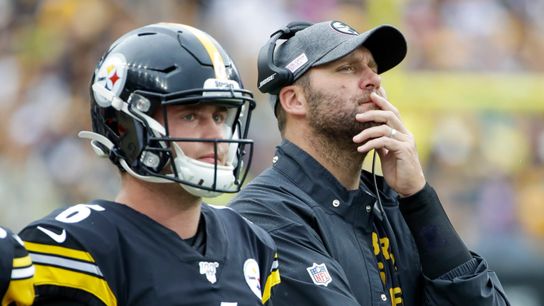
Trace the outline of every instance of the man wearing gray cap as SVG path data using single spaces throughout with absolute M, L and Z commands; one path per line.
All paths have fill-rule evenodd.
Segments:
M 380 74 L 396 66 L 405 58 L 407 47 L 403 35 L 394 27 L 383 25 L 362 33 L 339 21 L 315 23 L 292 23 L 274 33 L 260 52 L 258 66 L 260 91 L 272 94 L 275 113 L 283 140 L 277 149 L 272 166 L 252 181 L 232 202 L 232 207 L 270 233 L 278 246 L 280 263 L 283 269 L 281 283 L 272 301 L 279 305 L 510 305 L 495 273 L 491 271 L 483 258 L 469 251 L 451 224 L 433 188 L 426 182 L 418 156 L 413 136 L 401 120 L 398 110 L 386 99 Z M 362 161 L 372 149 L 381 159 L 383 178 L 361 169 Z

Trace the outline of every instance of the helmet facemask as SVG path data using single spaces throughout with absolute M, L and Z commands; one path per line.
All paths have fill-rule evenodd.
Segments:
M 216 196 L 224 192 L 237 192 L 241 188 L 240 183 L 244 180 L 247 173 L 247 168 L 243 158 L 247 149 L 252 154 L 252 141 L 244 139 L 247 134 L 247 130 L 251 101 L 243 99 L 242 92 L 203 91 L 202 96 L 193 101 L 184 98 L 166 97 L 159 112 L 164 122 L 164 133 L 155 130 L 155 136 L 148 139 L 151 144 L 160 144 L 160 146 L 148 145 L 144 150 L 143 154 L 153 154 L 159 148 L 158 155 L 167 156 L 168 160 L 162 168 L 160 173 L 153 171 L 149 175 L 165 178 L 172 178 L 191 194 L 208 197 Z M 210 139 L 206 138 L 182 137 L 175 137 L 171 128 L 170 109 L 178 106 L 187 107 L 209 106 L 224 108 L 225 118 L 221 125 L 221 138 Z M 213 149 L 213 163 L 206 162 L 191 158 L 182 147 L 194 145 L 196 143 L 208 143 Z M 150 166 L 158 164 L 154 161 L 153 165 L 145 165 Z
M 139 144 L 133 144 L 141 147 L 140 157 L 130 162 L 121 156 L 117 156 L 121 168 L 141 180 L 157 183 L 166 183 L 177 182 L 191 194 L 201 197 L 213 197 L 221 194 L 238 192 L 247 175 L 253 151 L 253 141 L 246 139 L 251 113 L 255 103 L 249 91 L 240 89 L 234 81 L 225 81 L 213 80 L 213 82 L 206 82 L 205 86 L 215 85 L 220 87 L 188 90 L 176 93 L 162 94 L 137 90 L 132 93 L 126 102 L 115 96 L 107 97 L 109 92 L 99 85 L 93 87 L 94 94 L 113 100 L 111 106 L 128 116 L 135 122 L 134 126 L 141 136 L 135 138 Z M 227 111 L 222 127 L 222 138 L 211 139 L 173 136 L 168 121 L 170 108 L 178 106 L 204 106 L 206 105 L 224 107 Z M 197 160 L 188 156 L 182 148 L 184 144 L 199 143 L 213 143 L 214 162 L 210 163 Z M 100 139 L 89 137 L 88 133 L 81 135 L 96 141 Z M 120 135 L 121 148 L 124 135 Z M 154 112 L 155 116 L 150 115 Z

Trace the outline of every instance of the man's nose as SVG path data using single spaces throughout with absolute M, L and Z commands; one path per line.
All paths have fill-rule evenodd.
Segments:
M 212 116 L 205 121 L 203 128 L 204 132 L 204 136 L 202 137 L 209 139 L 217 139 L 224 138 L 224 128 L 223 123 L 218 123 L 214 120 Z
M 372 91 L 381 87 L 381 77 L 378 73 L 371 69 L 367 67 L 362 73 L 361 75 L 360 88 L 364 90 Z

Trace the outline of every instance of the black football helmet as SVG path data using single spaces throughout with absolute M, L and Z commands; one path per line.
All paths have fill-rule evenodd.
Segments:
M 121 169 L 144 181 L 159 183 L 178 183 L 189 192 L 197 196 L 211 197 L 226 192 L 238 192 L 245 178 L 251 161 L 253 142 L 246 138 L 252 111 L 256 105 L 252 93 L 244 89 L 238 71 L 228 55 L 213 37 L 202 31 L 186 25 L 167 23 L 160 23 L 142 27 L 127 33 L 113 43 L 97 64 L 91 83 L 91 111 L 93 132 L 81 131 L 79 137 L 91 139 L 92 147 L 99 156 L 107 157 Z M 215 104 L 228 108 L 226 121 L 228 133 L 224 139 L 176 138 L 170 136 L 165 110 L 168 105 L 182 105 Z M 214 144 L 216 164 L 206 163 L 186 156 L 180 146 L 179 142 L 210 142 Z M 218 144 L 228 143 L 228 161 L 224 164 L 218 164 Z M 156 119 L 157 115 L 165 116 L 162 124 Z

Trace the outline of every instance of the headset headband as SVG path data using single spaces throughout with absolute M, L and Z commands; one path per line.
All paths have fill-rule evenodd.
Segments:
M 277 66 L 274 62 L 274 53 L 278 39 L 287 40 L 294 36 L 298 32 L 312 25 L 312 23 L 306 22 L 291 22 L 286 26 L 274 32 L 269 40 L 260 50 L 258 58 L 258 82 L 257 86 L 262 93 L 278 94 L 279 90 L 284 86 L 291 84 L 294 80 L 294 76 L 292 72 L 286 68 Z

